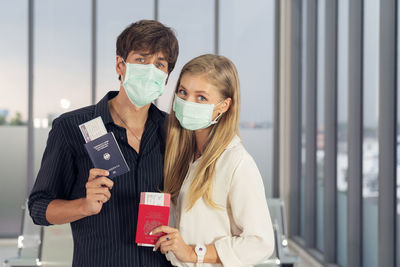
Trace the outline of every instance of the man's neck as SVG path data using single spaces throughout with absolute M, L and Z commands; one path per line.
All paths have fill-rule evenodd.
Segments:
M 123 123 L 126 123 L 128 127 L 137 129 L 144 128 L 148 115 L 149 109 L 151 104 L 141 107 L 137 107 L 131 102 L 122 86 L 118 94 L 118 95 L 111 100 L 109 102 L 111 112 L 115 112 L 118 114 L 115 114 L 117 118 L 120 117 L 123 121 Z

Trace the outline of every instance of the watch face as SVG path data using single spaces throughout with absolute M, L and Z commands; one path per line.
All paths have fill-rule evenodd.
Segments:
M 198 255 L 205 255 L 206 253 L 206 247 L 204 246 L 196 246 L 195 250 Z

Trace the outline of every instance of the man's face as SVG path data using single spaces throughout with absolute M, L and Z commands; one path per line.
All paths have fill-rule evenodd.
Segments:
M 168 63 L 164 56 L 162 52 L 160 52 L 153 54 L 149 54 L 148 51 L 131 51 L 128 55 L 126 60 L 125 61 L 126 63 L 137 64 L 152 64 L 157 68 L 161 70 L 165 73 L 168 74 Z M 116 61 L 117 59 L 116 69 L 118 74 L 121 75 L 121 81 L 124 81 L 125 75 L 126 67 L 122 60 L 122 57 L 118 56 L 117 55 Z

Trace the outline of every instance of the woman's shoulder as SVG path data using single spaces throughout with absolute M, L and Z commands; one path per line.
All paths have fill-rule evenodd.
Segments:
M 244 146 L 240 137 L 236 135 L 232 140 L 225 150 L 221 156 L 220 161 L 225 165 L 229 165 L 229 167 L 233 170 L 235 169 L 244 163 L 253 165 L 254 161 L 252 157 L 248 152 Z
M 232 139 L 228 146 L 226 148 L 223 154 L 225 154 L 231 158 L 235 158 L 240 159 L 251 157 L 244 146 L 242 141 L 240 137 L 237 135 L 235 135 Z

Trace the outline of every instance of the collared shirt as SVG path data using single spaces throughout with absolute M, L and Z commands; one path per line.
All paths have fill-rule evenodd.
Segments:
M 173 253 L 169 252 L 166 256 L 174 266 L 187 267 L 201 266 L 208 267 L 220 267 L 224 266 L 235 267 L 253 266 L 272 254 L 274 247 L 274 237 L 272 224 L 266 200 L 262 178 L 254 161 L 244 148 L 239 137 L 235 136 L 217 161 L 215 177 L 212 189 L 212 199 L 218 205 L 219 209 L 212 208 L 203 198 L 198 199 L 190 210 L 187 210 L 189 199 L 188 195 L 191 184 L 195 176 L 196 168 L 201 160 L 201 157 L 190 164 L 187 174 L 180 190 L 175 209 L 175 224 L 185 242 L 190 245 L 207 245 L 214 244 L 222 264 L 202 263 L 204 264 L 184 263 L 176 259 Z
M 131 266 L 144 267 L 171 266 L 161 253 L 152 251 L 150 247 L 138 247 L 135 242 L 138 208 L 140 200 L 140 192 L 157 192 L 163 188 L 163 157 L 165 146 L 163 127 L 166 114 L 151 104 L 141 141 L 139 154 L 129 145 L 125 128 L 120 127 L 114 123 L 109 110 L 108 101 L 116 96 L 119 92 L 110 92 L 97 104 L 66 113 L 54 120 L 49 136 L 39 172 L 34 186 L 29 198 L 29 208 L 31 216 L 36 224 L 43 225 L 50 225 L 46 218 L 46 210 L 49 203 L 55 199 L 73 200 L 86 197 L 86 190 L 85 186 L 88 180 L 89 171 L 93 165 L 84 147 L 85 141 L 78 126 L 100 115 L 108 132 L 113 132 L 123 154 L 130 169 L 128 173 L 115 177 L 110 200 L 104 204 L 99 214 L 87 217 L 71 223 L 71 227 L 74 241 L 73 266 L 89 267 L 114 266 L 122 267 Z

